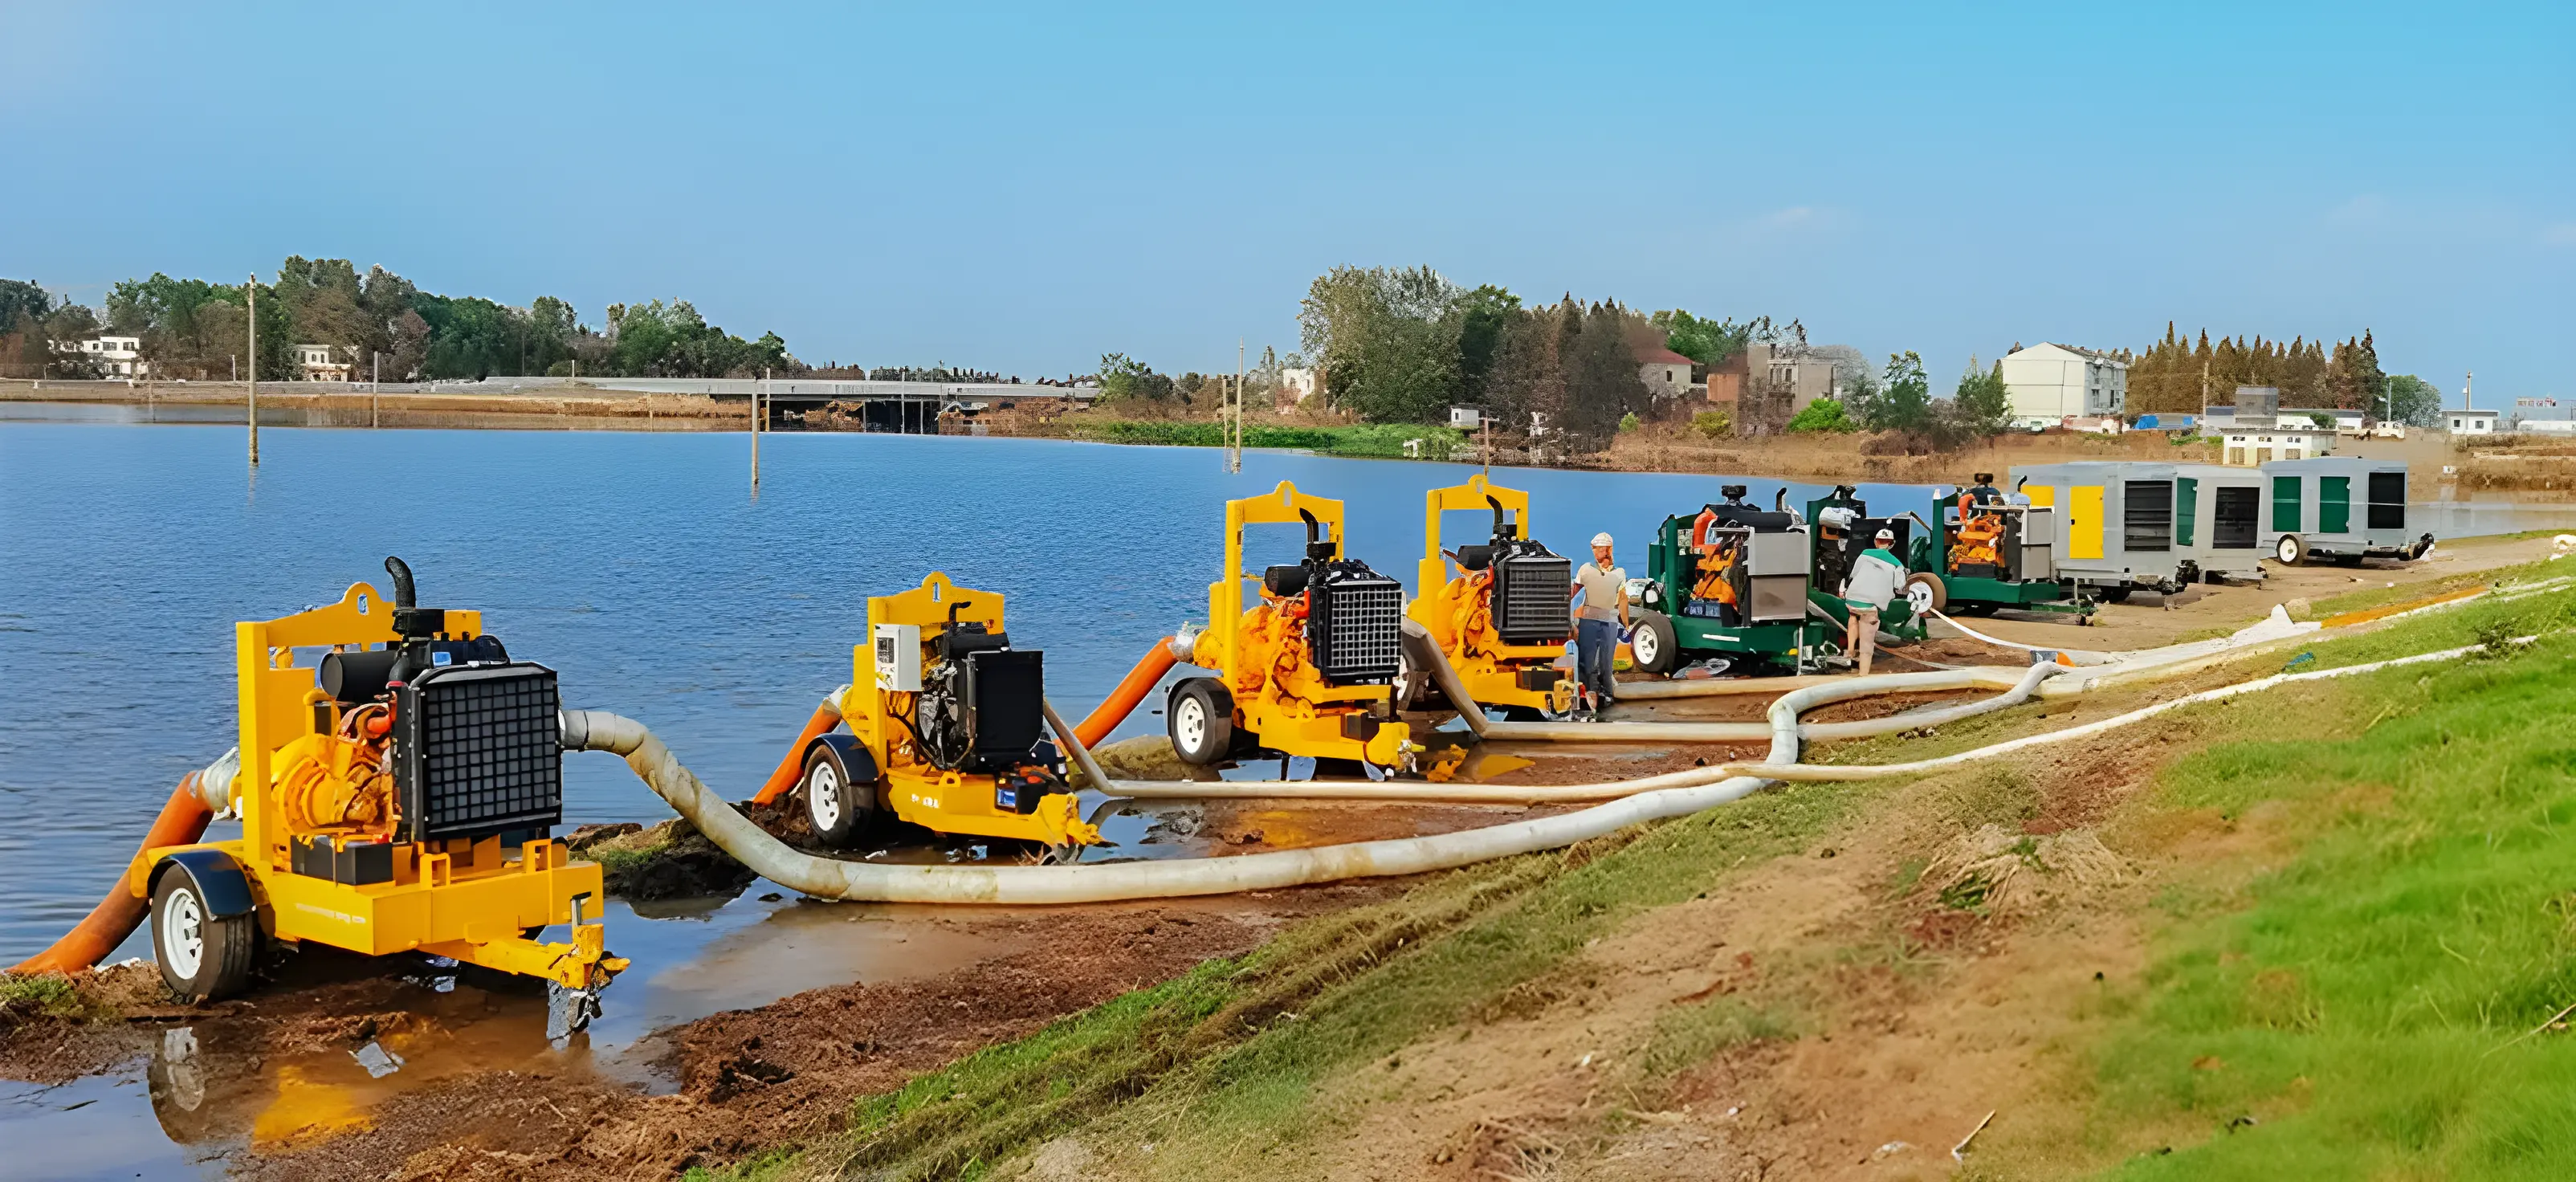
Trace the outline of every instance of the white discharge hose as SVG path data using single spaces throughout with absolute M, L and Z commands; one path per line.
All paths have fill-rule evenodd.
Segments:
M 1111 784 L 1111 795 L 1139 799 L 1257 799 L 1348 800 L 1387 803 L 1518 804 L 1574 803 L 1621 798 L 1652 790 L 1706 783 L 1715 773 L 1763 765 L 1734 764 L 1600 783 L 1532 786 L 1335 781 L 1094 781 Z M 1970 716 L 2020 704 L 2034 697 L 2043 681 L 2066 670 L 2054 665 L 2029 666 L 2005 693 L 1978 702 L 1838 724 L 1794 724 L 1795 714 L 1832 702 L 1876 694 L 1956 687 L 1947 673 L 1901 673 L 1863 679 L 1843 678 L 1798 690 L 1789 715 L 1801 739 L 1857 737 L 1938 726 Z M 1769 739 L 1777 737 L 1777 723 L 1727 724 L 1744 728 L 1761 727 Z M 1673 741 L 1670 727 L 1658 727 L 1654 737 Z M 1773 704 L 1773 719 L 1779 719 L 1780 704 Z M 2012 672 L 1994 668 L 1997 679 Z M 1495 731 L 1514 724 L 1489 724 Z
M 1446 834 L 1207 859 L 1050 866 L 888 865 L 820 857 L 793 850 L 754 824 L 696 778 L 641 723 L 602 711 L 564 711 L 561 722 L 565 748 L 616 753 L 659 795 L 723 849 L 761 876 L 811 896 L 844 900 L 960 904 L 1046 905 L 1230 893 L 1364 877 L 1423 873 L 1564 846 L 1643 822 L 1686 815 L 1741 798 L 1763 787 L 1766 781 L 1748 776 L 1724 777 L 1715 769 L 1693 769 L 1696 786 L 1650 791 L 1583 811 Z M 1794 763 L 1797 751 L 1794 694 L 1776 704 L 1771 763 Z
M 563 711 L 560 722 L 564 748 L 617 753 L 660 796 L 719 846 L 762 877 L 812 896 L 853 901 L 1041 905 L 1230 893 L 1357 878 L 1425 873 L 1569 845 L 1640 823 L 1688 815 L 1750 795 L 1770 782 L 1712 766 L 1653 778 L 1664 785 L 1571 813 L 1450 833 L 1219 858 L 1048 866 L 889 865 L 822 857 L 795 851 L 753 823 L 700 781 L 641 723 L 603 711 Z M 1916 689 L 1927 674 L 1886 674 L 1794 690 L 1769 707 L 1769 764 L 1795 764 L 1799 749 L 1799 714 L 1818 705 L 1855 696 Z M 2032 687 L 2056 669 L 2039 665 L 2023 678 Z
M 1780 765 L 1775 763 L 1723 765 L 1722 770 L 1801 782 L 1833 782 L 1914 776 L 2036 747 L 2097 735 L 2188 705 L 2219 700 L 2295 682 L 2343 677 L 2408 665 L 2455 660 L 2481 650 L 2485 646 L 2468 646 L 2418 655 L 2297 674 L 2277 674 L 2247 682 L 2201 692 L 2079 726 L 2011 740 L 1947 756 L 1895 764 L 1867 765 Z M 2535 642 L 2537 635 L 2512 638 L 2509 643 L 2520 645 Z

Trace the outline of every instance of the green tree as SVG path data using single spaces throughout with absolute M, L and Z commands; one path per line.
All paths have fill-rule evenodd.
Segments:
M 1176 384 L 1172 378 L 1155 372 L 1152 368 L 1121 353 L 1113 353 L 1102 356 L 1099 372 L 1101 390 L 1100 403 L 1140 401 L 1163 403 L 1175 400 Z
M 2429 428 L 2440 426 L 2444 395 L 2439 387 L 2414 375 L 2391 375 L 2386 381 L 2386 390 L 2379 413 L 2382 421 Z
M 1787 425 L 1786 431 L 1797 434 L 1820 433 L 1849 433 L 1861 429 L 1862 425 L 1849 416 L 1843 403 L 1833 398 L 1819 398 L 1800 409 Z
M 1628 336 L 1629 312 L 1617 304 L 1604 302 L 1583 311 L 1564 360 L 1566 403 L 1561 424 L 1567 433 L 1567 446 L 1597 449 L 1605 445 L 1626 416 L 1649 409 L 1653 396 L 1643 382 Z
M 1963 374 L 1951 401 L 1956 423 L 1968 433 L 1981 438 L 1988 438 L 2002 433 L 2009 428 L 2013 415 L 2013 408 L 1998 360 L 1991 369 L 1981 371 L 1973 356 Z
M 1910 350 L 1900 354 L 1891 354 L 1884 371 L 1882 387 L 1871 397 L 1854 408 L 1863 427 L 1872 431 L 1923 432 L 1931 425 L 1932 402 L 1928 382 L 1918 353 Z
M 1666 347 L 1704 366 L 1714 366 L 1746 348 L 1759 329 L 1769 327 L 1768 317 L 1739 325 L 1730 318 L 1722 322 L 1698 318 L 1685 310 L 1673 309 L 1654 313 L 1649 321 L 1666 332 Z
M 52 310 L 53 302 L 50 294 L 37 284 L 26 281 L 0 279 L 0 335 L 14 334 L 40 321 Z
M 1456 314 L 1464 293 L 1428 266 L 1400 269 L 1340 266 L 1315 279 L 1300 309 L 1301 342 L 1307 355 L 1323 368 L 1326 388 L 1335 405 L 1348 407 L 1373 422 L 1428 422 L 1442 416 L 1444 407 L 1459 396 L 1460 340 L 1464 317 Z M 1496 300 L 1487 309 L 1499 314 Z
M 1465 293 L 1456 301 L 1451 314 L 1457 318 L 1457 401 L 1481 404 L 1501 347 L 1504 328 L 1522 305 L 1519 297 L 1498 286 L 1485 284 Z

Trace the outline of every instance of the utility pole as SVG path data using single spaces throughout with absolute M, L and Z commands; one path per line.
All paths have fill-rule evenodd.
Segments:
M 2464 404 L 2464 409 L 2473 411 L 2474 405 L 2472 392 L 2473 386 L 2473 371 L 2465 371 L 2464 376 L 2464 386 L 2463 390 Z
M 761 403 L 769 385 L 769 370 L 765 368 L 761 384 L 752 394 L 751 439 L 751 484 L 753 491 L 757 492 L 760 478 L 759 467 L 759 438 L 761 431 Z
M 248 341 L 247 350 L 254 360 L 247 389 L 248 449 L 249 464 L 255 469 L 259 462 L 258 425 L 256 415 L 256 277 L 254 273 L 249 278 L 245 290 L 248 303 Z
M 380 396 L 381 352 L 371 351 L 370 412 L 370 429 L 380 428 Z
M 1243 338 L 1238 338 L 1238 371 L 1234 381 L 1232 404 L 1232 420 L 1228 427 L 1229 453 L 1229 473 L 1240 473 L 1243 436 L 1245 347 Z

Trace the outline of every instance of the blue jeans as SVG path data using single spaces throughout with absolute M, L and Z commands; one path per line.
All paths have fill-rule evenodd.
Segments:
M 1613 675 L 1614 654 L 1618 638 L 1617 622 L 1586 618 L 1578 621 L 1576 670 L 1579 684 L 1593 692 L 1599 704 L 1606 705 L 1615 698 Z

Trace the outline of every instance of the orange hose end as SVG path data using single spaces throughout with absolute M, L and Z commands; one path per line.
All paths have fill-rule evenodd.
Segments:
M 818 706 L 781 762 L 751 800 L 756 804 L 768 805 L 793 788 L 803 775 L 802 756 L 808 745 L 815 739 L 834 730 L 841 722 L 841 713 L 833 703 L 828 701 Z
M 1076 736 L 1084 747 L 1089 748 L 1101 742 L 1122 722 L 1175 664 L 1176 658 L 1171 649 L 1173 638 L 1168 636 L 1157 641 L 1104 702 L 1075 727 Z
M 134 892 L 123 872 L 99 904 L 78 924 L 46 950 L 9 968 L 11 975 L 86 972 L 115 950 L 146 918 L 148 900 Z M 138 851 L 192 843 L 201 838 L 212 815 L 195 793 L 197 772 L 184 777 L 160 811 Z

